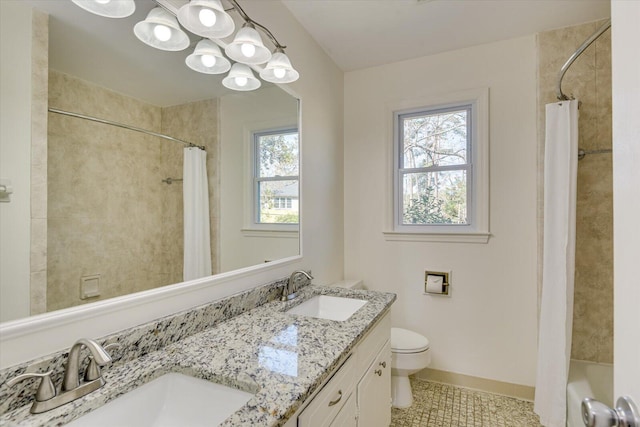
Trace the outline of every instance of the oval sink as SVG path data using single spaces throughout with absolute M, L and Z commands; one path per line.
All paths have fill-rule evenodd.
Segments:
M 73 427 L 117 427 L 149 427 L 182 426 L 198 427 L 218 425 L 240 408 L 251 398 L 253 394 L 201 379 L 178 373 L 168 373 L 133 390 L 68 424 Z
M 286 313 L 338 321 L 346 321 L 357 311 L 367 303 L 367 301 L 350 298 L 338 297 L 322 295 L 312 297 L 312 298 L 288 310 Z

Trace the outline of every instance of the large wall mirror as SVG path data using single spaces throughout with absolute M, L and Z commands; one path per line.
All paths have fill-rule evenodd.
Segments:
M 31 165 L 31 212 L 46 218 L 46 231 L 31 227 L 31 277 L 39 280 L 23 286 L 30 286 L 30 301 L 13 302 L 2 308 L 2 322 L 165 286 L 210 274 L 186 265 L 194 258 L 207 258 L 213 275 L 299 255 L 299 100 L 278 86 L 263 81 L 260 89 L 249 92 L 235 92 L 221 86 L 222 75 L 204 75 L 187 68 L 185 60 L 199 40 L 194 35 L 189 48 L 179 52 L 158 51 L 143 44 L 133 35 L 133 28 L 156 4 L 151 0 L 136 0 L 136 12 L 126 19 L 109 19 L 90 14 L 68 0 L 27 0 L 23 2 L 48 14 L 48 48 L 40 52 L 35 42 L 32 53 L 49 59 L 35 62 L 48 70 L 33 69 L 46 79 L 47 114 L 46 150 L 32 150 Z M 60 113 L 61 111 L 94 117 L 158 133 L 199 146 L 185 149 L 184 143 Z M 207 172 L 199 175 L 195 172 L 205 158 Z M 40 29 L 34 19 L 34 35 Z M 3 61 L 2 68 L 12 65 Z

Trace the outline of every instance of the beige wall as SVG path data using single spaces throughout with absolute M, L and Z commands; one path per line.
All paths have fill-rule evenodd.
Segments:
M 50 311 L 149 289 L 182 281 L 183 216 L 181 183 L 169 185 L 160 182 L 167 177 L 182 178 L 183 146 L 178 143 L 116 127 L 49 113 L 48 186 L 47 310 Z M 217 171 L 217 100 L 197 102 L 163 109 L 113 92 L 59 72 L 50 71 L 49 102 L 51 107 L 111 120 L 162 133 L 208 147 L 208 171 Z M 100 297 L 80 299 L 80 277 L 100 275 Z M 210 186 L 213 243 L 217 242 L 217 189 Z M 217 183 L 218 177 L 214 174 L 209 180 Z
M 576 220 L 576 255 L 572 353 L 571 358 L 604 363 L 613 363 L 613 220 L 612 157 L 610 153 L 588 155 L 578 163 L 577 211 Z M 579 147 L 585 150 L 612 149 L 611 52 L 611 32 L 607 31 L 576 60 L 563 78 L 563 92 L 580 100 Z M 540 159 L 543 159 L 544 129 L 544 104 L 556 101 L 555 91 L 558 72 L 567 59 L 604 21 L 590 23 L 546 32 L 538 34 L 538 50 L 539 58 L 538 103 Z M 540 186 L 543 182 L 541 175 Z
M 392 321 L 394 325 L 415 330 L 430 339 L 433 358 L 430 368 L 477 377 L 530 386 L 535 382 L 537 328 L 536 319 L 536 51 L 534 35 L 346 73 L 345 84 L 345 273 L 346 279 L 361 278 L 367 288 L 398 293 L 398 299 L 392 309 Z M 393 117 L 386 115 L 386 106 L 403 100 L 443 95 L 464 90 L 489 87 L 490 238 L 488 244 L 385 241 L 382 232 L 386 230 L 385 212 L 389 210 L 392 142 L 388 132 Z M 451 297 L 424 296 L 424 271 L 428 269 L 451 272 Z
M 31 72 L 32 13 L 30 8 L 18 2 L 0 1 L 0 63 L 14 65 L 0 72 L 0 108 L 1 112 L 0 135 L 0 178 L 11 178 L 14 189 L 10 203 L 0 203 L 0 284 L 0 322 L 29 315 L 30 241 L 30 170 L 29 166 L 31 151 Z
M 621 0 L 613 0 L 612 5 L 613 132 L 614 190 L 614 227 L 615 325 L 614 396 L 630 396 L 637 405 L 640 400 L 640 331 L 638 327 L 640 323 L 640 286 L 638 286 L 638 253 L 640 253 L 640 228 L 638 224 L 638 212 L 640 208 L 640 193 L 637 188 L 640 181 L 640 169 L 638 165 L 640 158 L 640 127 L 637 119 L 640 115 L 640 58 L 637 54 L 637 42 L 640 38 L 640 29 L 637 19 L 640 15 L 640 2 L 632 2 Z

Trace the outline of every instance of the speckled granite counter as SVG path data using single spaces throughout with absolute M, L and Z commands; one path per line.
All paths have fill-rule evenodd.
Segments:
M 224 422 L 222 426 L 278 426 L 284 424 L 341 363 L 364 335 L 387 310 L 396 298 L 394 294 L 329 287 L 310 286 L 301 290 L 295 300 L 288 302 L 272 301 L 218 323 L 205 330 L 128 361 L 102 370 L 107 383 L 103 388 L 73 402 L 42 414 L 29 414 L 29 404 L 10 411 L 0 416 L 0 425 L 33 426 L 62 425 L 155 378 L 169 372 L 181 372 L 255 393 L 253 398 Z M 333 295 L 368 300 L 366 304 L 344 323 L 334 321 L 287 314 L 286 310 L 317 294 Z

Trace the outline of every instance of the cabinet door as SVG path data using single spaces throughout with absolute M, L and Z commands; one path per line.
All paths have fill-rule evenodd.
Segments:
M 331 427 L 356 427 L 356 414 L 357 410 L 356 401 L 355 395 L 352 394 L 342 408 L 336 417 L 331 424 Z
M 369 368 L 358 384 L 357 389 L 357 400 L 358 414 L 357 425 L 360 427 L 389 427 L 391 420 L 391 355 L 390 342 L 387 341 L 376 357 L 374 361 Z

